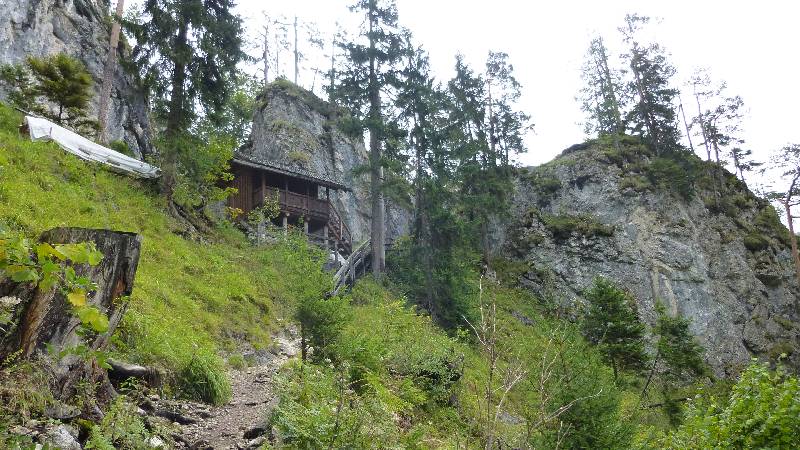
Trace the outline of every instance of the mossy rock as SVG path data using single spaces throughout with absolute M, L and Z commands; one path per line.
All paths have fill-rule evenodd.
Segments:
M 760 234 L 756 233 L 751 233 L 744 237 L 743 242 L 744 246 L 749 250 L 753 252 L 765 250 L 765 249 L 769 248 L 769 240 L 764 236 Z

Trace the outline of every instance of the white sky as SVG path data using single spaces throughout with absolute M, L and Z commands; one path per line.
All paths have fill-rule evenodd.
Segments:
M 463 53 L 476 70 L 481 70 L 489 49 L 507 52 L 523 87 L 522 109 L 531 115 L 536 126 L 533 134 L 528 137 L 529 153 L 520 157 L 524 165 L 546 162 L 568 146 L 585 139 L 580 122 L 584 119 L 575 97 L 581 85 L 580 69 L 590 38 L 597 33 L 602 34 L 612 49 L 619 46 L 617 27 L 621 25 L 625 14 L 632 12 L 661 18 L 660 24 L 652 24 L 653 35 L 670 51 L 681 84 L 696 67 L 707 66 L 713 79 L 728 81 L 728 95 L 742 95 L 749 113 L 744 124 L 746 148 L 752 148 L 759 158 L 765 159 L 769 153 L 791 141 L 800 141 L 800 130 L 796 108 L 800 106 L 800 62 L 797 31 L 800 1 L 636 0 L 566 0 L 542 2 L 509 0 L 397 0 L 400 21 L 430 53 L 434 73 L 443 81 L 451 78 L 455 54 Z M 246 18 L 248 29 L 260 28 L 262 14 L 294 16 L 317 23 L 323 31 L 332 29 L 336 21 L 353 26 L 354 15 L 348 11 L 349 0 L 239 0 L 239 13 Z M 301 74 L 300 84 L 310 84 Z M 288 62 L 289 53 L 281 57 Z
M 681 85 L 697 67 L 708 67 L 713 80 L 728 82 L 728 95 L 742 95 L 748 112 L 744 125 L 745 148 L 751 148 L 760 160 L 789 142 L 800 142 L 800 128 L 795 107 L 800 107 L 800 63 L 797 28 L 800 17 L 800 2 L 788 0 L 557 0 L 544 2 L 513 0 L 397 0 L 401 26 L 411 29 L 417 41 L 429 51 L 434 72 L 442 82 L 452 77 L 455 55 L 461 52 L 476 71 L 482 70 L 488 50 L 507 51 L 523 88 L 522 109 L 532 116 L 536 130 L 526 139 L 530 150 L 519 159 L 523 165 L 540 164 L 551 159 L 566 147 L 585 139 L 580 123 L 583 115 L 575 98 L 581 86 L 580 68 L 591 37 L 601 33 L 612 51 L 620 47 L 618 28 L 626 14 L 634 12 L 661 19 L 659 23 L 651 23 L 651 33 L 669 52 L 678 72 L 675 82 Z M 274 17 L 282 15 L 316 23 L 322 32 L 331 32 L 337 22 L 354 31 L 361 19 L 348 11 L 351 0 L 238 0 L 238 13 L 243 17 L 252 41 L 261 29 L 264 13 Z M 301 72 L 299 83 L 309 89 L 312 81 L 309 72 Z M 282 65 L 289 62 L 291 55 L 287 51 L 281 56 Z M 286 69 L 283 73 L 290 78 L 294 75 Z M 128 1 L 137 5 L 141 0 Z

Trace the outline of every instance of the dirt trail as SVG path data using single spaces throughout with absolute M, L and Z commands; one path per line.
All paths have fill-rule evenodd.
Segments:
M 276 351 L 262 357 L 259 365 L 229 372 L 233 397 L 229 403 L 216 407 L 207 408 L 198 414 L 188 414 L 196 417 L 196 422 L 184 425 L 181 434 L 182 440 L 191 448 L 200 450 L 213 449 L 242 449 L 259 448 L 267 436 L 266 419 L 270 410 L 275 406 L 277 399 L 273 392 L 273 378 L 278 369 L 289 359 L 297 355 L 299 351 L 299 341 L 295 332 L 291 331 L 272 337 L 276 345 Z

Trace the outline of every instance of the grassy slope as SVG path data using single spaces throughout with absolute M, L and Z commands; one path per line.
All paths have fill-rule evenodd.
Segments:
M 196 242 L 181 237 L 182 225 L 165 214 L 164 201 L 157 195 L 153 184 L 116 174 L 67 154 L 54 144 L 33 142 L 20 138 L 17 129 L 22 117 L 0 104 L 0 225 L 34 238 L 43 231 L 58 226 L 107 228 L 142 233 L 144 240 L 131 305 L 122 325 L 124 331 L 117 343 L 118 350 L 133 360 L 162 366 L 174 375 L 189 367 L 191 360 L 202 361 L 209 372 L 220 374 L 221 361 L 217 355 L 224 348 L 232 350 L 237 340 L 247 340 L 257 347 L 268 346 L 270 328 L 280 313 L 279 308 L 292 296 L 289 278 L 281 275 L 279 268 L 282 260 L 290 256 L 287 249 L 280 246 L 258 249 L 249 246 L 241 233 L 230 228 L 221 228 L 206 242 Z
M 152 185 L 110 172 L 66 154 L 53 144 L 31 142 L 18 136 L 19 116 L 0 104 L 0 225 L 33 237 L 54 226 L 102 227 L 137 232 L 144 236 L 143 249 L 131 305 L 116 343 L 117 352 L 129 359 L 162 366 L 172 374 L 175 387 L 199 381 L 190 374 L 197 372 L 211 382 L 222 374 L 221 352 L 234 351 L 237 341 L 246 340 L 257 346 L 268 346 L 270 330 L 297 298 L 294 286 L 307 275 L 294 263 L 301 248 L 279 244 L 258 249 L 250 246 L 239 232 L 222 226 L 204 243 L 182 238 L 183 226 L 164 214 L 165 206 Z M 480 400 L 488 365 L 467 336 L 451 338 L 425 318 L 403 307 L 403 299 L 368 281 L 352 293 L 351 320 L 343 331 L 345 347 L 336 349 L 337 356 L 369 375 L 369 384 L 359 394 L 359 404 L 369 405 L 375 412 L 356 433 L 384 439 L 387 446 L 452 448 L 455 444 L 479 445 L 481 406 Z M 591 435 L 622 433 L 591 421 L 627 414 L 624 407 L 616 411 L 621 391 L 610 382 L 610 370 L 601 363 L 597 351 L 586 346 L 574 325 L 549 317 L 539 301 L 522 292 L 500 288 L 496 295 L 504 343 L 531 370 L 525 382 L 511 395 L 505 409 L 514 418 L 534 417 L 543 401 L 550 409 L 579 396 L 604 392 L 596 401 L 583 401 L 567 421 Z M 309 368 L 320 372 L 318 383 L 299 388 L 291 383 L 299 374 L 290 370 L 282 404 L 284 429 L 305 431 L 332 428 L 332 415 L 321 415 L 318 422 L 308 423 L 307 407 L 331 408 L 336 395 L 336 376 L 325 364 Z M 537 395 L 538 367 L 550 354 L 548 348 L 570 356 L 559 363 L 559 375 L 547 389 L 555 397 L 544 399 Z M 431 372 L 463 369 L 463 377 L 454 387 L 455 403 L 429 388 Z M 522 443 L 526 438 L 525 425 L 512 421 L 498 426 L 506 442 Z M 557 425 L 551 422 L 531 440 L 546 446 Z M 442 367 L 453 352 L 459 355 L 459 367 Z M 212 401 L 225 400 L 224 387 L 206 397 Z M 308 396 L 314 388 L 324 394 L 317 405 Z M 536 326 L 523 325 L 522 316 L 534 322 Z M 590 443 L 572 442 L 576 446 Z

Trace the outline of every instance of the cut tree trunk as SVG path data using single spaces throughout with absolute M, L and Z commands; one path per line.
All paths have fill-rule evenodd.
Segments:
M 16 297 L 20 301 L 14 309 L 10 328 L 0 336 L 0 362 L 15 354 L 24 358 L 41 357 L 52 360 L 48 365 L 52 369 L 54 394 L 65 401 L 75 394 L 78 383 L 87 380 L 98 383 L 100 391 L 113 396 L 105 371 L 99 368 L 93 358 L 86 360 L 69 352 L 64 357 L 53 356 L 82 344 L 91 350 L 104 350 L 129 305 L 125 298 L 131 294 L 140 254 L 141 236 L 136 234 L 97 229 L 69 228 L 57 228 L 44 232 L 39 240 L 53 244 L 93 242 L 104 257 L 97 266 L 79 265 L 73 266 L 78 276 L 87 277 L 98 287 L 87 299 L 88 304 L 96 307 L 109 317 L 109 327 L 106 333 L 82 337 L 77 334 L 81 328 L 80 320 L 72 313 L 70 304 L 58 288 L 47 291 L 42 291 L 29 284 L 19 284 L 8 282 L 0 282 L 0 296 Z

